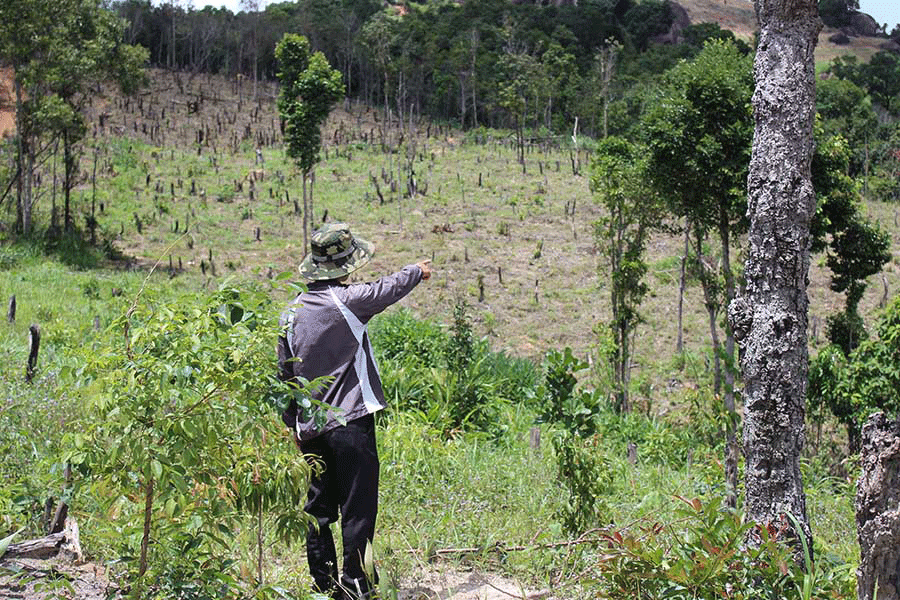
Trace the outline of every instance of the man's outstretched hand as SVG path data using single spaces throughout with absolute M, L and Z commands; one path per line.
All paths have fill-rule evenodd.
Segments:
M 432 276 L 431 260 L 426 259 L 421 261 L 416 264 L 421 269 L 422 273 L 422 280 L 427 280 Z

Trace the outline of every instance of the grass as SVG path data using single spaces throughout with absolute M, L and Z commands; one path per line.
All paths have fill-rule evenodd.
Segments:
M 569 539 L 554 517 L 564 498 L 557 476 L 550 429 L 543 424 L 540 447 L 528 444 L 535 415 L 527 403 L 506 404 L 500 417 L 508 431 L 496 442 L 479 433 L 461 433 L 448 439 L 413 414 L 391 409 L 379 423 L 379 443 L 382 466 L 381 505 L 376 551 L 385 583 L 403 590 L 437 560 L 448 568 L 503 572 L 534 588 L 552 587 L 565 598 L 591 597 L 580 577 L 596 561 L 592 547 L 553 546 Z M 124 310 L 143 281 L 143 273 L 75 270 L 55 261 L 29 259 L 0 274 L 0 292 L 7 293 L 15 286 L 23 300 L 21 320 L 4 331 L 0 348 L 8 357 L 4 364 L 21 364 L 26 351 L 15 340 L 24 330 L 24 323 L 45 312 L 48 335 L 37 385 L 23 387 L 19 370 L 8 370 L 1 381 L 10 399 L 2 415 L 5 447 L 17 449 L 9 455 L 30 465 L 35 477 L 20 481 L 19 495 L 0 494 L 7 503 L 0 505 L 7 530 L 28 524 L 33 534 L 39 534 L 39 524 L 34 520 L 48 489 L 63 489 L 59 462 L 59 428 L 78 427 L 78 407 L 65 405 L 65 398 L 55 398 L 54 370 L 66 361 L 65 347 L 78 343 L 90 343 L 93 314 L 106 319 Z M 611 414 L 604 416 L 596 450 L 611 479 L 602 500 L 607 508 L 605 525 L 627 529 L 673 520 L 678 495 L 687 498 L 721 495 L 723 474 L 716 441 L 700 435 L 715 424 L 701 416 L 711 411 L 700 403 L 690 421 L 637 415 L 622 419 Z M 845 564 L 854 563 L 857 548 L 845 529 L 852 520 L 852 490 L 847 483 L 824 475 L 827 466 L 809 462 L 805 468 L 811 519 L 819 546 Z M 86 546 L 96 559 L 110 559 L 118 553 L 116 535 L 131 534 L 116 521 L 130 510 L 112 490 L 95 489 L 99 503 L 79 503 L 74 510 L 81 523 Z M 266 581 L 295 590 L 307 588 L 308 580 L 298 547 L 281 544 L 270 537 L 266 549 Z M 250 521 L 235 537 L 233 552 L 248 582 L 255 572 L 254 531 Z M 685 378 L 706 377 L 698 360 L 687 360 Z M 174 284 L 163 272 L 149 282 L 160 294 Z M 68 298 L 65 315 L 41 302 L 48 297 Z M 633 466 L 626 458 L 628 442 L 638 445 L 638 461 Z M 17 472 L 16 461 L 4 463 L 7 481 Z M 31 452 L 22 454 L 22 439 L 34 441 Z M 127 290 L 123 296 L 111 296 L 113 286 Z M 690 404 L 682 397 L 678 406 Z
M 253 201 L 245 177 L 254 167 L 254 147 L 243 141 L 231 154 L 225 130 L 198 151 L 191 141 L 198 127 L 225 113 L 237 115 L 236 132 L 247 126 L 224 82 L 199 78 L 185 87 L 188 96 L 202 83 L 223 99 L 191 116 L 179 115 L 162 140 L 151 140 L 129 127 L 142 119 L 137 113 L 116 113 L 110 122 L 128 122 L 127 135 L 112 130 L 98 140 L 98 222 L 129 262 L 47 260 L 39 246 L 0 245 L 0 300 L 16 294 L 19 312 L 15 324 L 2 326 L 0 354 L 6 367 L 0 379 L 7 401 L 0 416 L 4 445 L 17 460 L 6 461 L 5 481 L 22 481 L 25 494 L 0 493 L 0 524 L 10 531 L 26 523 L 38 535 L 35 511 L 50 490 L 62 489 L 58 443 L 60 426 L 77 426 L 78 410 L 55 395 L 55 372 L 67 361 L 67 347 L 92 343 L 95 317 L 102 329 L 129 307 L 152 264 L 161 263 L 149 284 L 162 294 L 171 288 L 203 293 L 230 276 L 239 281 L 267 278 L 296 266 L 302 257 L 302 225 L 289 199 L 300 201 L 300 178 L 277 146 L 263 148 L 265 179 L 255 184 Z M 359 135 L 377 127 L 365 106 L 351 106 L 334 114 L 324 140 L 341 127 L 352 137 L 339 147 L 327 143 L 315 185 L 315 219 L 344 220 L 379 247 L 374 260 L 358 277 L 368 279 L 423 258 L 434 258 L 435 276 L 401 303 L 410 313 L 440 325 L 452 322 L 452 307 L 459 299 L 468 302 L 475 332 L 495 350 L 538 364 L 546 351 L 571 346 L 581 358 L 594 354 L 595 328 L 608 319 L 606 275 L 599 269 L 591 230 L 600 210 L 592 203 L 584 173 L 573 176 L 566 147 L 529 150 L 524 173 L 502 138 L 490 137 L 482 144 L 449 129 L 407 136 L 416 144 L 388 154 L 362 143 Z M 577 576 L 597 563 L 592 550 L 541 546 L 568 540 L 554 516 L 565 499 L 557 477 L 550 430 L 543 424 L 541 448 L 532 449 L 528 442 L 535 414 L 524 400 L 503 406 L 500 418 L 507 432 L 496 442 L 474 433 L 445 438 L 411 412 L 391 411 L 379 426 L 383 489 L 376 551 L 384 578 L 395 585 L 413 580 L 439 549 L 476 548 L 452 555 L 455 565 L 508 572 L 539 587 L 562 586 L 562 598 L 583 595 Z M 608 416 L 596 450 L 612 479 L 603 500 L 609 524 L 623 528 L 672 518 L 676 497 L 721 495 L 723 474 L 714 418 L 706 315 L 697 285 L 690 282 L 685 301 L 685 354 L 675 355 L 678 273 L 682 239 L 659 235 L 649 248 L 651 290 L 635 342 L 635 397 L 643 413 L 624 420 Z M 850 566 L 859 558 L 851 528 L 853 491 L 847 480 L 830 476 L 831 463 L 810 455 L 804 468 L 810 516 L 818 544 Z M 88 548 L 99 559 L 116 558 L 116 501 L 78 507 Z M 299 549 L 271 541 L 266 553 L 267 578 L 295 590 L 308 585 Z M 811 315 L 822 321 L 844 301 L 830 290 L 822 259 L 814 257 L 810 278 Z M 22 386 L 28 327 L 38 322 L 44 334 L 37 385 Z M 392 193 L 389 174 L 405 161 L 409 151 L 423 196 L 404 197 L 402 184 Z M 235 537 L 235 553 L 249 582 L 254 571 L 253 532 L 249 525 Z M 895 206 L 870 201 L 869 214 L 893 234 L 893 248 L 900 247 Z M 150 96 L 161 106 L 178 100 L 166 75 L 157 73 Z M 871 284 L 860 305 L 870 319 L 882 294 L 881 286 Z M 89 210 L 92 192 L 89 184 L 74 193 L 76 215 Z M 890 290 L 900 285 L 900 269 L 895 261 L 884 270 Z M 271 128 L 273 106 L 265 105 L 254 131 Z M 628 442 L 638 444 L 638 463 L 627 462 Z M 379 202 L 371 178 L 375 177 L 387 201 Z M 33 464 L 34 477 L 20 478 L 25 464 Z M 45 206 L 39 205 L 36 219 L 49 220 Z M 485 284 L 485 299 L 479 303 L 479 276 Z M 565 214 L 572 201 L 577 208 L 574 220 Z

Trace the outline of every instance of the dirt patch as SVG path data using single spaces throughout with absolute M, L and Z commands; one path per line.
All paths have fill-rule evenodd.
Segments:
M 15 132 L 15 110 L 14 73 L 11 68 L 0 68 L 0 139 L 8 134 L 11 135 Z
M 107 600 L 120 598 L 117 589 L 109 580 L 103 567 L 92 563 L 76 564 L 55 558 L 48 560 L 24 558 L 0 561 L 0 599 L 41 600 L 55 598 L 76 598 L 80 600 Z
M 509 600 L 513 599 L 528 600 L 552 600 L 551 590 L 538 590 L 528 589 L 520 582 L 494 574 L 479 572 L 464 572 L 452 570 L 433 570 L 418 574 L 415 581 L 407 582 L 397 596 L 399 600 Z
M 678 0 L 680 4 L 686 9 L 692 24 L 707 23 L 717 23 L 724 29 L 731 30 L 737 37 L 750 41 L 758 28 L 756 21 L 754 6 L 752 0 Z
M 817 63 L 829 63 L 835 58 L 843 56 L 856 56 L 859 62 L 868 62 L 872 56 L 881 50 L 880 46 L 887 40 L 883 38 L 854 36 L 849 38 L 849 43 L 842 45 L 835 44 L 827 39 L 839 31 L 831 28 L 825 28 L 820 32 L 815 55 Z

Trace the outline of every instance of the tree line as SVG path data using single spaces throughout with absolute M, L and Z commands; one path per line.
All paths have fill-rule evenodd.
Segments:
M 573 132 L 590 138 L 616 134 L 630 139 L 640 135 L 641 115 L 668 69 L 697 55 L 708 40 L 729 40 L 747 55 L 753 48 L 716 24 L 706 23 L 674 28 L 673 7 L 664 0 L 600 0 L 560 6 L 492 0 L 477 2 L 392 5 L 373 0 L 304 0 L 272 4 L 260 11 L 255 0 L 244 0 L 240 13 L 208 7 L 198 10 L 173 1 L 155 7 L 147 0 L 124 0 L 107 5 L 97 0 L 65 0 L 65 10 L 55 10 L 59 3 L 12 1 L 3 4 L 0 59 L 16 70 L 19 121 L 16 158 L 4 199 L 13 191 L 17 200 L 16 231 L 30 231 L 31 186 L 28 177 L 41 162 L 60 155 L 66 171 L 61 223 L 67 228 L 72 220 L 65 200 L 76 179 L 79 140 L 84 130 L 79 109 L 90 97 L 89 86 L 100 79 L 117 79 L 128 90 L 139 84 L 142 64 L 190 72 L 220 73 L 247 81 L 275 80 L 279 74 L 275 46 L 285 33 L 298 33 L 340 73 L 347 96 L 382 107 L 386 121 L 428 117 L 466 128 L 487 127 L 513 129 L 521 155 L 527 139 L 567 140 Z M 850 176 L 864 178 L 865 191 L 886 199 L 898 199 L 896 118 L 900 111 L 900 58 L 884 50 L 865 65 L 843 57 L 828 69 L 831 79 L 819 82 L 820 94 L 828 103 L 819 107 L 827 130 L 843 135 L 851 149 Z M 62 102 L 55 109 L 46 99 Z
M 609 78 L 613 63 L 635 63 L 675 21 L 670 5 L 663 0 L 597 0 L 572 6 L 553 6 L 497 0 L 457 3 L 432 2 L 395 6 L 372 0 L 308 1 L 273 3 L 261 11 L 245 10 L 235 14 L 226 9 L 183 7 L 175 2 L 154 6 L 147 0 L 123 0 L 112 7 L 128 24 L 124 41 L 147 48 L 152 66 L 241 77 L 276 79 L 277 67 L 274 47 L 285 33 L 298 33 L 309 40 L 312 50 L 321 52 L 342 75 L 349 96 L 391 108 L 399 115 L 426 115 L 468 127 L 542 127 L 554 131 L 571 130 L 577 115 L 586 134 L 600 131 L 602 107 L 597 95 L 604 77 Z M 706 25 L 689 27 L 681 36 L 683 43 L 628 67 L 627 80 L 639 79 L 645 71 L 660 72 L 682 57 L 694 55 L 707 37 L 732 35 Z
M 260 11 L 255 0 L 244 0 L 237 15 L 226 9 L 184 7 L 173 1 L 155 7 L 147 0 L 123 0 L 111 6 L 126 23 L 123 42 L 145 47 L 152 66 L 189 71 L 218 73 L 250 80 L 275 80 L 279 71 L 274 48 L 286 32 L 300 34 L 341 73 L 347 95 L 384 108 L 386 118 L 403 121 L 424 116 L 467 128 L 482 126 L 513 129 L 521 149 L 526 137 L 568 136 L 574 131 L 596 138 L 611 134 L 632 138 L 640 134 L 641 115 L 667 71 L 680 61 L 694 59 L 709 39 L 730 40 L 746 55 L 752 46 L 712 22 L 677 27 L 672 6 L 665 0 L 597 0 L 562 6 L 492 0 L 480 2 L 387 4 L 374 0 L 305 0 L 272 4 Z M 866 64 L 848 56 L 835 61 L 816 85 L 822 98 L 818 107 L 826 132 L 843 135 L 850 147 L 850 177 L 862 177 L 866 194 L 887 199 L 900 199 L 895 173 L 897 167 L 895 122 L 900 112 L 900 56 L 881 50 Z M 824 0 L 818 6 L 827 23 L 830 18 L 829 6 Z M 845 12 L 856 8 L 851 1 L 842 0 Z

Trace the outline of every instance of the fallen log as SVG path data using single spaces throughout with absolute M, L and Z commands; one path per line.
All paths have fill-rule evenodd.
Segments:
M 64 529 L 60 532 L 50 534 L 41 538 L 21 542 L 9 545 L 6 551 L 0 558 L 4 560 L 15 559 L 38 559 L 43 560 L 59 556 L 59 557 L 77 562 L 83 562 L 83 555 L 80 544 L 80 537 L 78 523 L 72 518 L 66 518 Z
M 40 559 L 46 559 L 57 555 L 65 539 L 65 532 L 53 534 L 38 539 L 29 540 L 9 545 L 6 552 L 2 557 L 4 560 L 9 559 L 29 558 Z

